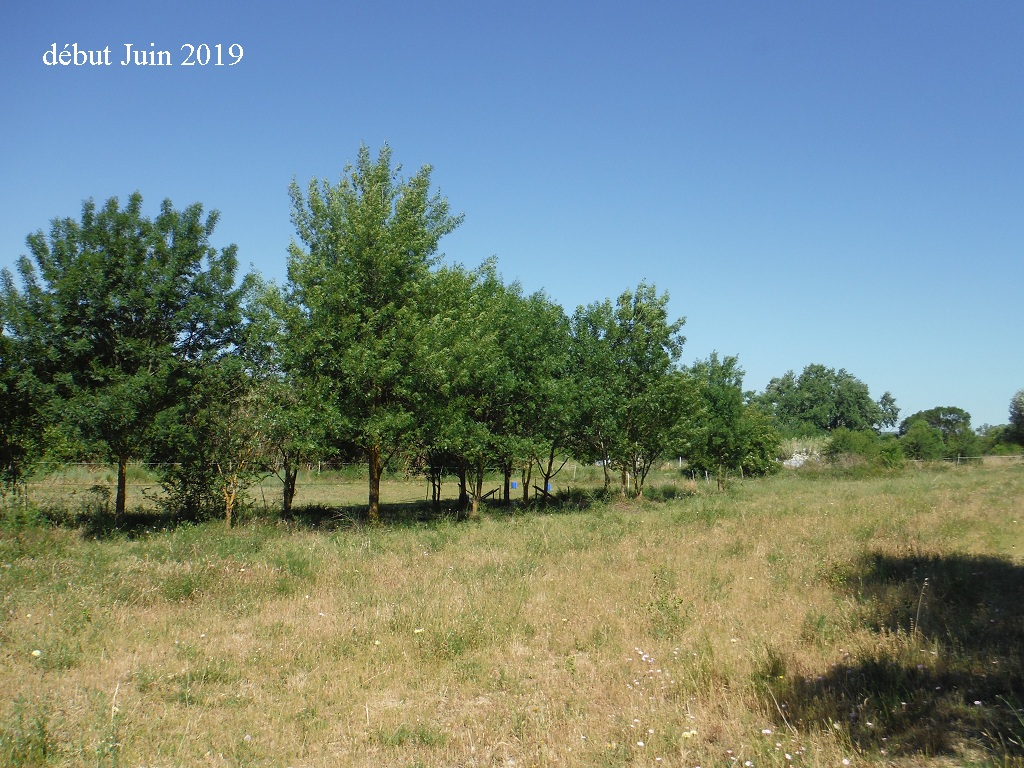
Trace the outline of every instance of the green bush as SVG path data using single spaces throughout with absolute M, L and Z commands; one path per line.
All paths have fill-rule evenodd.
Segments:
M 855 456 L 865 459 L 873 463 L 878 461 L 880 457 L 880 443 L 879 436 L 874 431 L 856 431 L 843 428 L 838 428 L 832 432 L 832 436 L 824 448 L 823 455 L 829 463 L 836 463 L 844 457 Z
M 908 425 L 906 431 L 900 439 L 905 455 L 912 459 L 919 460 L 939 460 L 946 454 L 946 448 L 942 433 L 938 428 L 930 426 L 925 420 L 915 420 Z

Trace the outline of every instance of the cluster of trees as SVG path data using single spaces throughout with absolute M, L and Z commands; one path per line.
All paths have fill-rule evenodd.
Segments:
M 11 487 L 35 460 L 105 460 L 118 467 L 115 518 L 124 518 L 128 463 L 143 460 L 159 467 L 169 505 L 180 513 L 219 509 L 230 522 L 247 484 L 269 470 L 281 476 L 285 513 L 295 498 L 298 466 L 317 459 L 361 457 L 368 467 L 368 515 L 379 516 L 381 475 L 387 466 L 418 469 L 431 479 L 437 500 L 444 476 L 458 476 L 463 503 L 475 510 L 483 497 L 484 472 L 500 470 L 508 500 L 514 474 L 522 478 L 523 498 L 544 495 L 568 456 L 603 465 L 608 488 L 616 476 L 622 492 L 640 495 L 653 465 L 677 454 L 723 478 L 729 470 L 772 471 L 778 439 L 764 414 L 743 396 L 741 370 L 733 357 L 680 366 L 683 320 L 668 318 L 667 295 L 644 283 L 616 298 L 581 307 L 570 317 L 545 293 L 526 294 L 518 283 L 505 284 L 491 260 L 474 270 L 439 264 L 438 241 L 462 222 L 430 187 L 430 167 L 403 180 L 386 146 L 375 159 L 364 146 L 337 184 L 319 180 L 289 190 L 297 238 L 288 252 L 288 283 L 281 288 L 250 274 L 238 282 L 236 249 L 210 246 L 218 216 L 195 204 L 179 212 L 166 200 L 153 220 L 144 216 L 138 193 L 122 208 L 114 197 L 101 208 L 87 200 L 80 220 L 62 219 L 28 238 L 30 254 L 18 262 L 20 284 L 5 270 L 0 287 L 0 395 L 5 413 L 0 438 L 5 486 Z
M 713 473 L 722 488 L 728 473 L 763 474 L 776 471 L 780 434 L 893 427 L 899 412 L 890 394 L 872 402 L 865 385 L 847 372 L 816 365 L 773 381 L 762 395 L 746 394 L 737 358 L 714 356 L 681 366 L 683 320 L 668 317 L 668 296 L 646 283 L 568 314 L 544 292 L 526 294 L 518 283 L 505 284 L 492 260 L 473 270 L 439 263 L 438 242 L 462 222 L 431 187 L 429 165 L 404 180 L 385 146 L 375 158 L 365 146 L 337 184 L 315 179 L 305 188 L 290 186 L 291 211 L 297 237 L 288 251 L 288 283 L 279 287 L 251 274 L 238 281 L 236 247 L 217 249 L 209 244 L 219 217 L 196 204 L 179 211 L 166 200 L 155 218 L 144 217 L 138 193 L 122 208 L 115 197 L 99 208 L 87 200 L 80 220 L 62 219 L 27 238 L 30 254 L 18 261 L 20 288 L 7 270 L 0 281 L 0 470 L 3 488 L 13 488 L 34 461 L 101 459 L 117 466 L 116 519 L 124 519 L 127 465 L 142 460 L 158 466 L 171 511 L 192 514 L 219 512 L 230 522 L 249 482 L 270 471 L 281 477 L 284 514 L 292 510 L 299 465 L 320 459 L 364 460 L 368 470 L 368 516 L 380 516 L 380 480 L 387 466 L 414 469 L 429 478 L 437 502 L 444 477 L 458 477 L 461 504 L 475 512 L 484 496 L 484 472 L 499 471 L 509 500 L 513 475 L 522 480 L 522 498 L 547 497 L 552 480 L 570 457 L 604 466 L 605 486 L 641 497 L 650 469 L 667 458 L 683 457 L 691 470 Z M 948 409 L 905 420 L 900 432 L 921 443 L 940 431 L 946 447 L 970 425 Z
M 896 426 L 899 410 L 892 395 L 886 391 L 877 402 L 871 399 L 867 385 L 843 369 L 837 371 L 818 364 L 807 365 L 798 378 L 792 370 L 779 378 L 772 379 L 763 393 L 756 398 L 776 419 L 781 429 L 795 436 L 808 436 L 829 433 L 841 428 L 853 431 L 876 430 Z

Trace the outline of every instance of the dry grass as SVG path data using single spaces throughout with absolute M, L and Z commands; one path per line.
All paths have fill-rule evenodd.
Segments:
M 660 502 L 616 502 L 574 511 L 485 514 L 479 521 L 439 520 L 368 527 L 355 523 L 325 528 L 257 522 L 229 532 L 216 522 L 128 538 L 88 539 L 67 528 L 10 525 L 0 535 L 0 684 L 8 694 L 0 708 L 0 759 L 15 764 L 169 766 L 634 766 L 768 766 L 1021 764 L 1024 554 L 1024 473 L 1016 467 L 949 468 L 861 478 L 805 471 L 733 486 L 725 495 L 690 486 L 687 496 Z M 409 498 L 422 498 L 420 483 L 408 487 Z

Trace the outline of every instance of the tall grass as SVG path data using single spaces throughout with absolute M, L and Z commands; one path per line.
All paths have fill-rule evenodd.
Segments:
M 230 532 L 216 522 L 96 539 L 70 527 L 18 523 L 0 531 L 0 686 L 0 763 L 15 765 L 421 765 L 655 766 L 900 764 L 905 765 L 1021 765 L 1024 617 L 1019 595 L 1024 593 L 1024 475 L 1019 467 L 952 468 L 857 477 L 835 472 L 795 472 L 734 485 L 723 495 L 693 483 L 642 502 L 619 501 L 511 515 L 500 509 L 468 523 L 446 518 L 371 527 L 354 522 L 317 528 L 256 521 Z

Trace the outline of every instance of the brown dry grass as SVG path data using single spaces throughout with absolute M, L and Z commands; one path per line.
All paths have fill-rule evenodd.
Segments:
M 1019 764 L 1024 724 L 1013 719 L 1020 702 L 1022 607 L 971 569 L 985 570 L 1010 590 L 1022 584 L 1024 477 L 1019 467 L 970 467 L 868 477 L 799 473 L 736 485 L 724 495 L 706 491 L 665 502 L 598 504 L 582 511 L 485 514 L 481 520 L 314 529 L 257 522 L 227 533 L 218 522 L 140 536 L 93 540 L 63 528 L 9 526 L 0 536 L 3 617 L 0 621 L 0 684 L 9 693 L 0 709 L 0 758 L 32 765 L 34 747 L 52 765 L 658 766 L 899 764 L 904 765 Z

